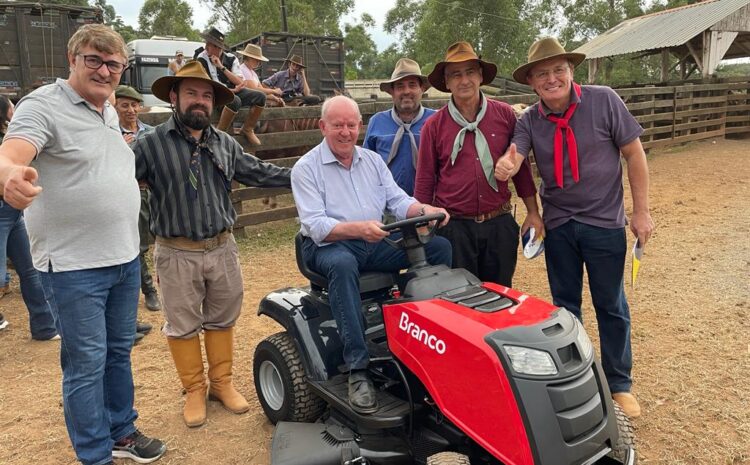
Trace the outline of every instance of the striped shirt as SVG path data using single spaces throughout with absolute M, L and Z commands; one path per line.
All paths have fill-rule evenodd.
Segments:
M 232 137 L 211 127 L 208 128 L 207 148 L 208 154 L 202 152 L 199 159 L 197 198 L 192 201 L 188 190 L 193 188 L 189 180 L 190 171 L 189 164 L 196 142 L 190 141 L 181 133 L 174 116 L 138 139 L 132 147 L 136 157 L 136 176 L 139 181 L 145 181 L 151 189 L 150 208 L 151 212 L 150 229 L 154 235 L 165 237 L 186 237 L 193 240 L 204 240 L 231 228 L 235 222 L 237 216 L 230 199 L 231 181 L 235 180 L 248 186 L 267 187 L 290 187 L 290 169 L 264 162 L 251 155 L 244 153 L 240 144 Z

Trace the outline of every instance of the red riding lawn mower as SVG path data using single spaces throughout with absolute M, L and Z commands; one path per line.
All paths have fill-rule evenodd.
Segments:
M 309 269 L 301 258 L 301 235 L 296 238 L 297 263 L 303 275 L 310 280 L 310 288 L 285 288 L 267 295 L 260 304 L 259 313 L 275 319 L 285 330 L 267 338 L 257 346 L 254 358 L 254 380 L 259 400 L 266 415 L 276 426 L 272 442 L 271 465 L 386 465 L 409 464 L 448 465 L 575 465 L 635 464 L 633 426 L 612 399 L 602 370 L 582 324 L 566 310 L 499 284 L 481 282 L 466 270 L 427 265 L 423 246 L 434 236 L 434 226 L 421 235 L 428 223 L 442 220 L 443 215 L 426 215 L 386 225 L 383 229 L 391 232 L 389 243 L 406 251 L 411 267 L 401 274 L 363 273 L 360 277 L 363 317 L 367 328 L 365 336 L 371 356 L 370 373 L 378 392 L 378 411 L 368 415 L 357 414 L 348 405 L 348 374 L 343 370 L 342 345 L 329 305 L 326 278 Z

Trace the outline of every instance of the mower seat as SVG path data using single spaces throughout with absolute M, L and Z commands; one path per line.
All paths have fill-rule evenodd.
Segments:
M 359 280 L 359 285 L 360 293 L 363 294 L 379 290 L 393 287 L 396 282 L 396 273 L 376 272 L 361 272 Z M 325 276 L 314 271 L 308 267 L 303 258 L 302 253 L 302 247 L 305 237 L 299 232 L 295 237 L 295 252 L 297 264 L 300 271 L 310 282 L 312 288 L 316 289 L 323 290 L 328 288 L 328 281 Z

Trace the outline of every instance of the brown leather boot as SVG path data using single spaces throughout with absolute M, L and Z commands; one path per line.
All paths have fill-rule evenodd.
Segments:
M 254 106 L 250 108 L 247 116 L 240 131 L 247 139 L 250 144 L 256 146 L 261 145 L 261 143 L 257 136 L 255 135 L 254 130 L 255 126 L 258 121 L 260 115 L 265 107 L 258 106 Z
M 183 410 L 183 415 L 186 425 L 190 427 L 202 426 L 206 421 L 206 400 L 207 386 L 204 371 L 199 336 L 188 339 L 168 338 L 169 347 L 179 376 L 186 393 L 185 404 Z
M 233 327 L 226 330 L 206 330 L 204 336 L 208 365 L 208 375 L 210 383 L 209 392 L 209 400 L 219 400 L 227 410 L 237 414 L 249 411 L 249 404 L 245 399 L 234 387 L 232 381 L 233 346 Z
M 233 111 L 226 106 L 224 106 L 218 123 L 216 129 L 227 133 L 233 136 L 234 132 L 232 129 L 232 124 L 237 114 L 238 113 Z
M 629 392 L 621 392 L 612 394 L 613 400 L 619 404 L 623 411 L 629 418 L 633 419 L 637 418 L 641 416 L 641 409 L 637 400 L 634 395 Z

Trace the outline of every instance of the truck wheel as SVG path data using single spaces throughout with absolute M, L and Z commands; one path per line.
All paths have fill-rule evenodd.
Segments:
M 621 463 L 627 463 L 628 454 L 633 453 L 633 465 L 637 464 L 637 457 L 635 454 L 635 437 L 633 425 L 628 417 L 617 403 L 613 401 L 614 410 L 616 418 L 619 438 L 612 450 L 608 455 Z
M 427 458 L 426 465 L 470 465 L 469 457 L 465 455 L 454 452 L 440 452 L 440 453 L 432 455 Z
M 254 382 L 258 398 L 266 415 L 274 425 L 279 421 L 310 422 L 317 420 L 323 411 L 325 404 L 309 387 L 299 353 L 293 339 L 285 332 L 281 332 L 268 337 L 256 347 L 254 358 Z

